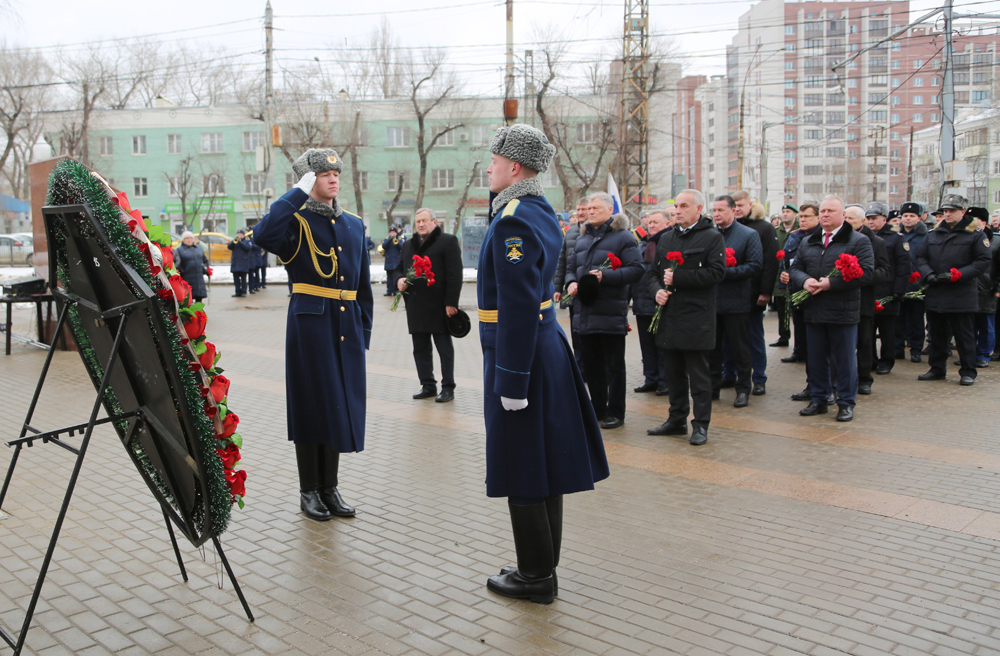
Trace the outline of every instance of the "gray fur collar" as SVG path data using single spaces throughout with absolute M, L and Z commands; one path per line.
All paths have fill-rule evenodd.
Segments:
M 510 201 L 520 197 L 529 195 L 544 196 L 544 190 L 540 182 L 536 177 L 531 177 L 520 181 L 500 192 L 494 199 L 491 206 L 494 214 L 499 213 Z
M 318 201 L 311 197 L 306 200 L 305 205 L 307 209 L 321 216 L 328 218 L 337 218 L 341 216 L 343 211 L 339 204 L 338 199 L 334 197 L 332 207 Z

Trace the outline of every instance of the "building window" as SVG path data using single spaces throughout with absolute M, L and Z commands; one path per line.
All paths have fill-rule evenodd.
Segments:
M 918 70 L 922 68 L 925 62 L 921 59 L 914 59 L 912 62 L 913 68 L 914 70 Z
M 870 112 L 871 120 L 877 122 L 886 122 L 888 117 L 888 112 L 885 110 L 878 110 Z
M 249 195 L 262 194 L 265 184 L 266 175 L 262 173 L 260 174 L 245 174 L 244 179 L 244 194 Z M 254 134 L 252 133 L 244 133 L 247 134 Z
M 211 174 L 203 176 L 203 194 L 208 196 L 225 195 L 224 183 L 224 179 L 222 176 L 215 174 Z
M 826 120 L 827 124 L 840 124 L 844 123 L 845 119 L 845 112 L 827 112 L 826 116 Z
M 600 123 L 577 123 L 576 128 L 577 142 L 582 143 L 593 143 L 598 141 L 600 134 Z
M 795 62 L 793 61 L 785 61 L 784 66 L 785 70 L 795 70 Z
M 875 76 L 871 76 L 869 84 L 871 86 L 887 86 L 889 82 L 888 76 L 882 75 Z
M 935 123 L 936 123 L 940 120 L 939 118 L 939 114 L 935 113 L 931 113 L 933 114 L 930 114 L 930 122 Z
M 805 106 L 819 106 L 823 105 L 823 96 L 820 94 L 805 94 L 803 97 L 803 101 Z
M 901 68 L 901 64 L 900 60 L 893 60 L 891 65 L 892 69 L 899 69 Z
M 923 121 L 923 114 L 921 113 L 915 113 L 912 118 L 912 122 L 915 123 L 922 123 Z
M 140 178 L 133 178 L 133 193 L 134 197 L 144 197 L 148 196 L 148 191 L 147 178 L 144 177 Z
M 969 100 L 969 91 L 955 91 L 955 103 L 960 104 L 968 104 Z
M 365 192 L 369 190 L 369 176 L 368 171 L 360 171 L 358 172 L 360 187 L 361 191 Z
M 890 136 L 891 140 L 898 141 L 900 138 L 900 133 L 897 131 L 893 131 Z
M 285 173 L 285 187 L 286 191 L 294 187 L 297 181 L 294 173 Z
M 435 169 L 431 171 L 432 188 L 440 190 L 453 189 L 454 187 L 454 169 Z
M 491 126 L 485 125 L 475 125 L 472 129 L 472 139 L 473 145 L 478 146 L 488 145 L 491 142 L 494 131 Z
M 182 134 L 167 134 L 167 154 L 180 154 L 182 149 Z
M 264 131 L 253 131 L 249 132 L 243 132 L 243 152 L 252 152 L 256 151 L 257 147 L 265 145 Z
M 916 87 L 923 87 L 924 85 L 924 78 L 920 77 L 917 77 L 913 79 L 913 86 Z
M 831 158 L 843 158 L 845 155 L 845 149 L 841 147 L 827 147 L 826 150 L 826 157 Z
M 884 102 L 888 95 L 884 93 L 868 93 L 868 104 L 879 104 Z
M 784 141 L 787 142 L 795 142 L 796 140 L 796 134 L 794 133 L 785 133 L 784 136 Z
M 923 96 L 921 95 L 914 95 L 912 99 L 912 104 L 917 105 L 922 105 L 923 103 Z
M 803 175 L 823 175 L 823 167 L 818 165 L 808 165 L 803 167 Z
M 793 80 L 786 80 L 784 84 L 785 88 L 788 89 L 795 89 L 796 87 L 796 80 L 792 79 Z
M 146 139 L 145 135 L 132 136 L 132 155 L 146 155 Z
M 990 99 L 990 93 L 987 91 L 972 91 L 972 102 L 982 102 Z
M 410 131 L 408 127 L 387 127 L 387 147 L 410 147 Z
M 446 146 L 454 146 L 455 130 L 450 130 L 444 134 L 440 134 L 444 127 L 435 128 L 435 136 L 440 135 L 435 145 Z
M 898 194 L 899 192 L 899 186 L 897 185 L 891 185 L 890 189 L 890 193 L 894 194 Z
M 784 100 L 785 107 L 787 107 L 794 108 L 796 104 L 796 99 L 793 97 L 786 97 Z
M 100 156 L 109 156 L 113 155 L 113 138 L 109 136 L 100 137 L 99 143 L 100 145 Z
M 786 25 L 784 29 L 784 33 L 787 35 L 794 35 L 796 32 L 796 26 L 794 25 Z
M 940 78 L 936 77 L 932 77 L 931 80 L 931 86 L 934 87 L 940 86 Z
M 820 139 L 824 136 L 822 130 L 804 130 L 804 137 L 807 139 Z
M 474 187 L 478 189 L 487 189 L 489 186 L 489 176 L 485 168 L 481 167 L 477 169 L 476 176 L 474 180 Z
M 394 192 L 397 188 L 399 175 L 403 177 L 403 185 L 402 189 L 406 191 L 410 190 L 410 171 L 404 171 L 388 170 L 387 180 L 388 184 L 387 189 Z
M 224 151 L 223 145 L 223 133 L 201 133 L 201 153 L 220 153 Z

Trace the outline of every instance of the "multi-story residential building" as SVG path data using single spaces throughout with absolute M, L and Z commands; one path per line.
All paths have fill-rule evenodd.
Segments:
M 91 165 L 119 189 L 126 192 L 133 206 L 176 235 L 187 228 L 233 234 L 238 228 L 255 224 L 267 210 L 266 182 L 258 164 L 258 146 L 265 145 L 265 127 L 242 106 L 168 107 L 94 111 L 88 130 Z M 358 190 L 362 194 L 363 218 L 377 240 L 387 233 L 386 211 L 396 194 L 399 177 L 403 178 L 402 193 L 392 214 L 394 222 L 409 223 L 415 209 L 420 163 L 416 146 L 419 129 L 409 101 L 352 101 L 344 99 L 297 108 L 294 118 L 279 122 L 287 143 L 292 135 L 313 132 L 315 145 L 351 144 L 355 112 L 362 112 L 362 128 L 356 137 Z M 499 99 L 458 99 L 444 102 L 427 120 L 426 141 L 445 126 L 462 125 L 442 136 L 427 158 L 427 176 L 422 205 L 433 209 L 448 231 L 459 229 L 456 215 L 466 184 L 470 183 L 462 216 L 486 215 L 489 201 L 487 168 L 490 162 L 488 146 L 499 123 Z M 602 176 L 615 155 L 615 147 L 602 142 L 606 117 L 596 109 L 610 101 L 605 97 L 560 98 L 552 106 L 563 133 L 563 162 L 572 161 L 582 172 L 599 168 Z M 79 112 L 50 112 L 46 117 L 45 137 L 57 155 L 65 151 L 62 138 L 80 125 Z M 275 148 L 274 198 L 295 185 L 290 163 L 305 146 Z M 339 199 L 346 209 L 356 211 L 355 181 L 349 152 L 340 147 L 345 162 Z M 554 166 L 541 177 L 551 204 L 558 212 L 577 199 L 566 199 Z M 563 164 L 571 188 L 577 180 L 569 164 Z M 590 190 L 603 190 L 605 175 Z
M 864 53 L 834 75 L 830 68 L 910 22 L 909 1 L 847 2 L 763 0 L 740 17 L 739 30 L 727 52 L 727 183 L 717 176 L 712 193 L 743 187 L 765 200 L 772 213 L 785 202 L 800 202 L 837 193 L 856 203 L 876 199 L 896 206 L 905 201 L 910 133 L 939 123 L 943 36 L 936 25 L 925 24 L 911 28 L 892 41 Z M 973 107 L 989 102 L 996 74 L 997 26 L 977 25 L 961 31 L 955 37 L 954 66 L 957 107 Z M 741 116 L 744 125 L 742 175 L 739 158 Z M 679 151 L 676 161 L 683 162 L 688 155 Z M 721 146 L 701 144 L 702 150 Z

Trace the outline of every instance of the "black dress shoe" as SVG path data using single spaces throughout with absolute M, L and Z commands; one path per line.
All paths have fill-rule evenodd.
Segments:
M 783 363 L 793 363 L 804 362 L 805 358 L 793 353 L 793 354 L 779 360 Z
M 394 296 L 394 293 L 390 292 L 387 292 L 382 295 L 386 297 L 393 296 Z
M 487 584 L 488 589 L 502 596 L 517 599 L 526 599 L 534 603 L 551 604 L 555 596 L 555 586 L 552 574 L 544 578 L 535 580 L 525 579 L 517 569 L 511 572 L 489 577 Z
M 912 353 L 910 357 L 910 361 L 915 363 L 919 363 L 922 361 L 921 356 L 919 353 Z
M 693 428 L 691 436 L 689 440 L 689 444 L 696 446 L 704 445 L 708 441 L 706 428 L 697 426 Z
M 720 385 L 720 389 L 725 388 L 731 388 L 735 387 L 735 383 L 736 383 L 735 379 L 731 379 L 723 378 Z
M 977 368 L 988 368 L 990 364 L 990 360 L 988 359 L 981 359 L 976 361 L 975 366 Z
M 872 389 L 871 384 L 865 383 L 861 383 L 858 387 L 858 394 L 867 395 L 872 395 Z
M 554 596 L 558 596 L 558 581 L 557 574 L 554 569 L 552 573 L 553 587 L 553 592 Z M 506 566 L 500 569 L 500 575 L 510 574 L 517 571 L 516 566 Z
M 435 403 L 443 403 L 452 401 L 454 398 L 454 394 L 452 390 L 442 390 L 440 394 L 436 396 Z
M 766 387 L 765 383 L 754 383 L 753 388 L 751 394 L 755 396 L 762 396 L 766 394 Z
M 990 359 L 992 361 L 1000 361 L 1000 353 L 995 353 L 991 354 Z
M 666 385 L 661 387 L 657 387 L 655 394 L 657 396 L 669 396 L 669 389 Z
M 798 393 L 793 394 L 790 398 L 795 401 L 809 401 L 811 398 L 811 390 L 807 387 L 802 391 Z
M 738 392 L 733 404 L 734 407 L 739 408 L 747 407 L 749 400 L 749 395 L 745 392 Z
M 927 372 L 918 376 L 918 380 L 922 381 L 943 380 L 947 377 L 944 373 L 939 373 L 931 370 Z
M 328 508 L 323 501 L 318 490 L 313 490 L 300 493 L 300 504 L 301 510 L 305 513 L 308 518 L 318 521 L 327 521 L 331 519 L 331 514 Z
M 957 360 L 953 362 L 954 367 L 955 366 L 961 366 L 961 361 L 959 360 Z
M 854 415 L 852 407 L 848 406 L 840 406 L 836 417 L 836 421 L 841 422 L 847 422 L 853 420 Z
M 624 424 L 623 419 L 615 418 L 617 417 L 607 416 L 600 424 L 600 428 L 605 429 L 613 429 L 621 427 Z
M 657 388 L 656 383 L 645 383 L 633 389 L 635 393 L 645 393 L 654 392 Z
M 436 388 L 430 387 L 423 387 L 419 393 L 413 395 L 412 399 L 422 399 L 431 398 L 437 396 Z
M 831 395 L 827 397 L 827 405 L 834 405 L 836 402 L 836 397 L 835 395 Z
M 886 375 L 891 373 L 891 367 L 884 365 L 879 365 L 876 369 L 876 375 Z
M 789 346 L 789 341 L 785 339 L 779 339 L 779 340 L 773 343 L 769 344 L 770 347 L 785 347 Z
M 965 386 L 972 386 L 975 382 L 975 378 L 968 376 L 962 376 L 960 380 L 960 385 Z
M 340 517 L 354 517 L 356 513 L 355 509 L 344 502 L 337 488 L 333 487 L 321 491 L 320 496 L 323 502 L 331 514 Z
M 682 423 L 674 423 L 668 420 L 655 428 L 647 430 L 647 434 L 659 436 L 664 435 L 687 435 L 687 426 L 686 422 Z
M 820 414 L 827 414 L 828 410 L 828 404 L 818 404 L 811 402 L 798 413 L 802 416 L 812 416 Z

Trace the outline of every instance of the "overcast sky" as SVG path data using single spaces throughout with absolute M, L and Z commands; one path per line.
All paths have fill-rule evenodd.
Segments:
M 506 31 L 504 3 L 493 0 L 363 0 L 359 2 L 324 3 L 274 0 L 276 61 L 279 67 L 295 67 L 319 56 L 322 62 L 330 57 L 323 49 L 363 40 L 385 14 L 404 47 L 440 46 L 449 48 L 449 61 L 467 81 L 466 94 L 502 94 Z M 91 4 L 61 0 L 0 0 L 0 7 L 11 6 L 16 16 L 0 14 L 0 37 L 10 46 L 74 49 L 84 42 L 146 35 L 173 44 L 224 45 L 229 51 L 244 53 L 263 52 L 263 17 L 265 5 L 233 0 L 174 0 L 153 3 L 113 0 Z M 620 56 L 621 46 L 613 37 L 624 19 L 624 1 L 514 0 L 514 39 L 519 68 L 526 48 L 532 48 L 539 30 L 555 33 L 570 43 L 569 60 L 584 63 L 599 57 Z M 686 73 L 724 74 L 724 49 L 733 37 L 738 18 L 755 3 L 742 0 L 650 0 L 652 33 L 667 35 L 676 43 Z M 956 0 L 956 11 L 1000 12 L 1000 1 Z M 940 4 L 934 0 L 916 0 L 910 4 L 915 17 Z M 327 75 L 336 75 L 336 68 L 331 65 Z

